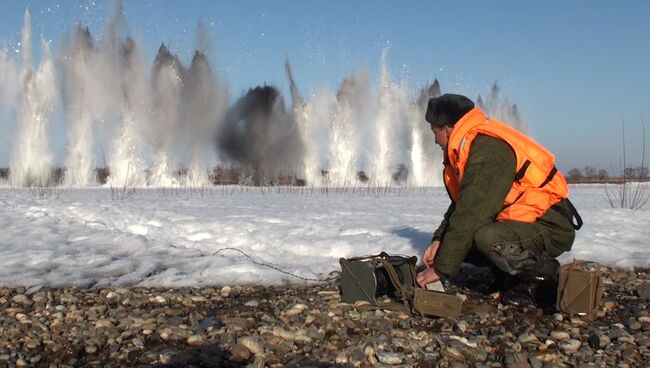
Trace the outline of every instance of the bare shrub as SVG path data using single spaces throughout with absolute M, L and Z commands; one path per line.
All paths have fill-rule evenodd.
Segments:
M 598 180 L 603 181 L 603 180 L 607 180 L 609 177 L 609 175 L 607 171 L 603 169 L 600 169 L 598 172 L 597 176 Z
M 96 168 L 97 179 L 100 184 L 108 184 L 111 198 L 113 200 L 124 200 L 133 197 L 137 193 L 137 189 L 133 181 L 133 174 L 131 166 L 132 161 L 130 159 L 128 162 L 126 173 L 122 183 L 118 183 L 117 181 L 110 177 L 111 175 L 110 167 L 107 162 L 103 149 L 101 149 L 104 163 L 104 168 Z
M 589 166 L 585 166 L 585 167 L 583 170 L 585 179 L 589 180 L 593 180 L 597 178 L 597 169 L 593 167 Z
M 572 169 L 570 169 L 567 173 L 567 179 L 568 179 L 573 182 L 578 182 L 582 180 L 583 176 L 583 175 L 580 169 L 574 168 Z
M 52 185 L 46 186 L 31 186 L 28 188 L 31 195 L 33 197 L 41 199 L 52 199 L 56 200 L 59 199 L 62 193 L 62 188 L 58 186 Z
M 644 121 L 642 116 L 641 120 L 642 130 L 642 152 L 640 169 L 632 168 L 627 168 L 626 155 L 625 128 L 624 121 L 622 121 L 622 138 L 623 142 L 622 149 L 622 162 L 620 162 L 620 173 L 623 179 L 621 183 L 610 186 L 606 186 L 606 194 L 609 205 L 613 208 L 628 208 L 634 210 L 638 209 L 644 206 L 650 198 L 650 194 L 646 182 L 648 178 L 647 174 L 648 170 L 645 167 L 645 147 L 646 149 L 645 126 Z

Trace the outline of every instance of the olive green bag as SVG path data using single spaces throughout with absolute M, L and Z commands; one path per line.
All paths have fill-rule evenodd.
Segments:
M 416 283 L 416 267 L 417 257 L 392 256 L 383 252 L 379 255 L 347 259 L 343 258 L 339 259 L 341 266 L 340 292 L 342 302 L 355 304 L 356 308 L 361 311 L 371 309 L 385 309 L 401 311 L 408 314 L 414 312 L 423 316 L 429 316 L 455 318 L 460 314 L 463 302 L 461 298 L 454 294 L 422 289 Z
M 593 319 L 596 315 L 598 309 L 602 302 L 604 295 L 604 286 L 601 279 L 600 265 L 598 263 L 579 260 L 574 260 L 574 262 L 560 266 L 556 308 L 565 313 L 584 316 L 588 319 Z

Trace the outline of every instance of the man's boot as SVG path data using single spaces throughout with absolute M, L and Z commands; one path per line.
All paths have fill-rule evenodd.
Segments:
M 538 301 L 549 299 L 550 294 L 557 289 L 557 277 L 559 269 L 559 263 L 539 249 L 533 248 L 525 248 L 521 243 L 502 243 L 494 244 L 484 253 L 496 267 L 505 273 L 516 277 L 521 283 L 504 291 L 503 302 L 514 305 L 521 305 L 534 304 Z M 538 299 L 538 288 L 541 294 Z
M 533 283 L 520 282 L 520 283 L 509 289 L 504 292 L 501 301 L 502 303 L 517 306 L 530 306 L 535 305 L 536 302 L 537 284 Z
M 521 280 L 520 284 L 506 291 L 502 299 L 504 303 L 518 306 L 531 305 L 536 305 L 551 312 L 555 305 L 558 283 L 559 262 L 553 258 L 545 257 L 545 259 L 539 261 L 534 268 L 518 273 L 517 277 Z
M 490 294 L 496 292 L 504 292 L 520 284 L 521 282 L 518 278 L 500 270 L 498 267 L 492 266 L 490 269 L 493 279 L 488 290 Z
M 559 275 L 559 270 L 560 266 L 558 261 L 551 258 L 549 268 L 551 272 L 541 277 L 539 281 L 536 296 L 536 301 L 539 306 L 546 310 L 547 308 L 549 312 L 554 312 L 557 299 L 557 295 Z

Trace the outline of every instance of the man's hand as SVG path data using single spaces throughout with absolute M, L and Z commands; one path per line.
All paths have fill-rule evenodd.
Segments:
M 421 272 L 417 275 L 416 279 L 418 283 L 422 288 L 426 288 L 426 285 L 433 282 L 440 280 L 440 276 L 435 272 L 434 268 L 428 268 Z
M 433 266 L 434 260 L 440 246 L 440 241 L 438 240 L 434 240 L 428 247 L 425 251 L 423 255 L 422 260 L 425 266 L 429 268 Z

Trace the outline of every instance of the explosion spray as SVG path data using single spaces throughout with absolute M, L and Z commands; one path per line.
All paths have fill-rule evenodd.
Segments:
M 57 86 L 54 66 L 47 42 L 43 38 L 41 42 L 42 54 L 42 62 L 35 72 L 32 65 L 31 23 L 29 9 L 25 13 L 21 41 L 21 48 L 22 62 L 19 75 L 18 107 L 16 112 L 17 124 L 17 133 L 10 166 L 10 180 L 13 185 L 24 186 L 43 186 L 48 184 L 50 179 L 53 160 L 49 145 L 49 119 L 57 99 Z
M 40 64 L 34 72 L 32 65 L 29 11 L 25 14 L 20 69 L 5 52 L 0 54 L 0 80 L 7 86 L 0 100 L 10 107 L 15 100 L 17 128 L 10 168 L 11 181 L 16 185 L 44 185 L 48 183 L 53 164 L 48 129 L 59 94 L 64 96 L 63 112 L 68 132 L 65 148 L 65 184 L 71 186 L 97 185 L 96 168 L 106 167 L 108 184 L 114 187 L 151 186 L 204 186 L 225 172 L 235 173 L 243 184 L 305 184 L 319 186 L 382 186 L 397 185 L 432 186 L 441 184 L 441 154 L 423 117 L 428 99 L 440 95 L 440 86 L 436 80 L 413 101 L 405 83 L 393 80 L 388 70 L 386 52 L 382 53 L 380 74 L 375 86 L 367 70 L 361 70 L 343 79 L 336 93 L 324 88 L 303 98 L 287 58 L 285 66 L 291 94 L 291 107 L 287 108 L 282 94 L 274 86 L 259 86 L 251 89 L 229 107 L 229 95 L 210 64 L 211 39 L 200 25 L 197 30 L 197 47 L 188 66 L 163 43 L 152 65 L 147 65 L 136 40 L 122 35 L 124 24 L 122 4 L 118 0 L 115 14 L 109 22 L 104 40 L 95 40 L 87 28 L 79 24 L 60 51 L 60 67 L 56 69 L 46 43 Z M 516 108 L 501 100 L 496 83 L 486 101 L 480 95 L 477 101 L 489 114 L 521 128 L 523 124 Z

